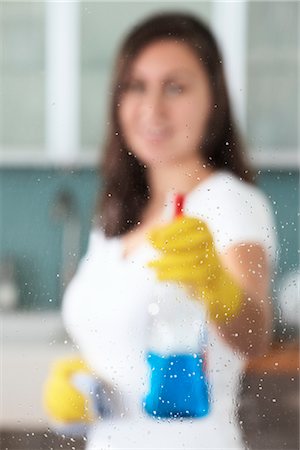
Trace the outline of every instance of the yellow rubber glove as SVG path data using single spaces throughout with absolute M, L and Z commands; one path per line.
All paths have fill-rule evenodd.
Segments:
M 72 378 L 79 374 L 92 375 L 87 365 L 79 358 L 69 358 L 57 361 L 53 366 L 49 376 L 44 386 L 43 399 L 44 407 L 50 418 L 57 422 L 66 424 L 82 422 L 87 424 L 92 422 L 95 418 L 95 413 L 90 404 L 88 397 L 83 394 L 76 386 Z
M 149 235 L 149 239 L 153 246 L 162 253 L 160 259 L 149 262 L 149 267 L 155 269 L 159 281 L 174 281 L 187 288 L 194 297 L 205 300 L 210 318 L 217 321 L 224 321 L 235 315 L 240 309 L 243 294 L 241 289 L 227 270 L 225 270 L 216 251 L 212 235 L 206 224 L 202 221 L 196 218 L 185 216 L 180 216 L 167 225 L 152 230 Z

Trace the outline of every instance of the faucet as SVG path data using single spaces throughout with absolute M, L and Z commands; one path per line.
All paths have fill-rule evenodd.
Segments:
M 52 210 L 52 215 L 56 221 L 60 221 L 63 225 L 62 230 L 61 266 L 60 273 L 57 274 L 60 280 L 59 287 L 60 285 L 59 292 L 60 298 L 62 298 L 63 292 L 73 276 L 79 260 L 80 242 L 80 223 L 77 205 L 76 202 L 75 197 L 69 190 L 63 189 L 56 194 Z

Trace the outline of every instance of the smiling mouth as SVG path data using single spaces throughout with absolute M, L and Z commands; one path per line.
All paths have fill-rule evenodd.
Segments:
M 149 141 L 154 141 L 156 142 L 161 141 L 169 137 L 171 135 L 170 134 L 169 130 L 165 129 L 150 129 L 142 131 L 141 136 L 145 139 Z

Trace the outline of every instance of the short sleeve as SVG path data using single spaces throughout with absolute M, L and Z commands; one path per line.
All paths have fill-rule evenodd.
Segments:
M 240 180 L 234 176 L 226 175 L 218 177 L 202 189 L 194 192 L 189 200 L 188 207 L 189 213 L 200 218 L 206 222 L 210 228 L 214 237 L 216 247 L 220 252 L 224 252 L 226 248 L 236 244 L 249 243 L 257 243 L 263 246 L 272 265 L 276 265 L 277 247 L 278 248 L 274 217 L 271 204 L 265 194 L 255 186 Z

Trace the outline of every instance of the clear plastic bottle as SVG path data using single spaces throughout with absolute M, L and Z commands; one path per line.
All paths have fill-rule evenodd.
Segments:
M 206 373 L 207 343 L 205 313 L 204 309 L 200 303 L 187 295 L 184 290 L 175 283 L 158 283 L 153 296 L 153 301 L 149 306 L 150 327 L 147 360 L 149 367 L 149 390 L 143 402 L 145 411 L 152 416 L 162 418 L 201 417 L 209 413 L 209 386 Z M 182 207 L 182 197 L 176 204 L 177 216 Z M 177 206 L 181 201 L 181 208 Z

